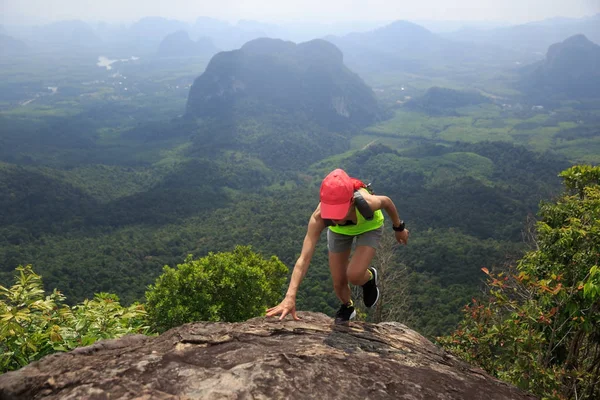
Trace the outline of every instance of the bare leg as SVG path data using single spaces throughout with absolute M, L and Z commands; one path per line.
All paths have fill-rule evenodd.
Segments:
M 361 286 L 369 280 L 371 275 L 367 270 L 371 263 L 376 251 L 375 248 L 368 246 L 357 246 L 351 261 L 350 262 L 347 269 L 347 281 L 354 285 Z
M 329 252 L 329 264 L 335 292 L 337 296 L 344 305 L 351 300 L 351 292 L 348 283 L 347 271 L 351 249 L 340 253 L 335 253 Z

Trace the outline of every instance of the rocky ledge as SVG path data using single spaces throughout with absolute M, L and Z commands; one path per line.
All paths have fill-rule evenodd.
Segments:
M 384 323 L 374 324 L 354 322 L 348 327 L 332 326 L 332 319 L 321 313 L 300 313 L 301 321 L 255 318 L 243 323 L 214 323 L 202 322 L 183 325 L 156 337 L 136 335 L 101 342 L 66 353 L 54 354 L 21 369 L 0 376 L 0 399 L 245 399 L 428 399 L 484 400 L 535 399 L 516 388 L 502 382 L 448 354 L 414 331 L 399 323 Z

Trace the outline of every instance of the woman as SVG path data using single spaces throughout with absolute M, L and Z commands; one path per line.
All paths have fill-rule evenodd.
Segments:
M 381 210 L 385 210 L 392 222 L 396 240 L 402 244 L 407 245 L 409 233 L 399 216 L 396 208 L 390 197 L 371 194 L 361 182 L 348 176 L 342 169 L 335 169 L 322 182 L 320 190 L 320 202 L 310 218 L 300 257 L 296 262 L 286 296 L 280 304 L 267 310 L 266 317 L 278 316 L 281 321 L 286 315 L 291 314 L 294 320 L 299 320 L 295 305 L 298 288 L 306 273 L 321 233 L 325 228 L 329 227 L 327 234 L 330 267 L 335 293 L 342 303 L 335 317 L 335 323 L 340 324 L 346 323 L 356 315 L 348 283 L 363 286 L 363 299 L 366 307 L 373 307 L 379 299 L 379 290 L 377 286 L 377 270 L 370 266 L 383 232 L 384 218 Z M 356 245 L 353 257 L 349 259 L 354 240 Z

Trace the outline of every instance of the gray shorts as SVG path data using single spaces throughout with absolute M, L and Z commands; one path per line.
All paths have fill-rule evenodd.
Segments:
M 327 231 L 327 236 L 328 250 L 333 253 L 342 253 L 352 248 L 353 241 L 356 237 L 356 246 L 367 246 L 375 248 L 378 248 L 380 240 L 383 234 L 383 225 L 381 227 L 371 231 L 366 232 L 362 234 L 354 236 L 345 235 L 333 232 L 329 228 Z

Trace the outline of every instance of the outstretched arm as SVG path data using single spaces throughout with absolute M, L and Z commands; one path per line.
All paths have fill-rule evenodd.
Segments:
M 377 210 L 384 209 L 390 218 L 392 223 L 395 227 L 399 226 L 401 222 L 396 206 L 390 198 L 386 196 L 372 195 L 363 193 L 363 196 L 373 211 Z M 408 241 L 409 231 L 406 229 L 401 232 L 395 231 L 395 236 L 397 241 L 402 244 L 406 245 Z
M 325 226 L 324 222 L 320 216 L 320 207 L 317 208 L 310 218 L 306 235 L 303 244 L 300 256 L 296 262 L 293 271 L 288 290 L 284 299 L 280 304 L 267 310 L 266 316 L 269 317 L 281 314 L 279 320 L 282 320 L 287 314 L 291 314 L 295 320 L 301 319 L 296 315 L 295 302 L 299 286 L 307 272 L 311 260 L 321 233 Z

